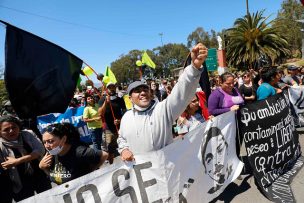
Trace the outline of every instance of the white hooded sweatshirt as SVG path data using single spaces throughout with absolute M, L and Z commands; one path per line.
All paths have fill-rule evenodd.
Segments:
M 122 118 L 119 132 L 118 143 L 120 153 L 127 148 L 135 155 L 158 150 L 173 142 L 172 127 L 173 123 L 183 112 L 193 97 L 194 97 L 201 73 L 203 69 L 199 70 L 192 65 L 188 65 L 185 69 L 181 76 L 179 78 L 170 95 L 166 99 L 161 102 L 154 102 L 146 111 L 139 111 L 133 108 L 133 109 L 126 112 Z

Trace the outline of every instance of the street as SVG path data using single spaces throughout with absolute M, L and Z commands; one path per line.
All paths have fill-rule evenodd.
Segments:
M 263 203 L 267 203 L 271 202 L 260 192 L 255 184 L 254 177 L 251 175 L 242 175 L 243 180 L 236 180 L 227 187 L 221 195 L 212 201 L 212 203 L 219 203 L 223 202 L 226 203 L 230 202 L 235 203 L 257 203 L 255 202 Z M 304 202 L 304 195 L 303 191 L 304 185 L 304 166 L 294 178 L 292 182 L 291 187 L 295 197 L 296 202 Z M 298 130 L 299 136 L 299 140 L 302 150 L 304 145 L 304 128 Z M 242 145 L 241 154 L 246 155 L 245 149 Z M 245 162 L 247 160 L 242 160 Z

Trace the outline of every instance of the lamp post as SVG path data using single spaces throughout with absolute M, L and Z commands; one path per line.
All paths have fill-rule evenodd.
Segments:
M 301 28 L 302 26 L 301 30 L 302 34 L 302 48 L 301 46 L 302 59 L 304 59 L 304 19 L 300 19 L 302 20 L 296 20 L 296 21 L 301 23 Z
M 163 33 L 159 33 L 161 39 L 161 43 L 163 47 L 163 40 L 162 39 Z
M 249 5 L 248 0 L 246 0 L 246 12 L 248 16 L 249 14 Z

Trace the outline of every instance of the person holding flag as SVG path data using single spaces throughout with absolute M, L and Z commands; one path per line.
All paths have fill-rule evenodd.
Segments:
M 164 101 L 160 102 L 153 100 L 150 91 L 149 86 L 140 81 L 136 81 L 130 84 L 127 91 L 132 102 L 133 106 L 132 110 L 126 112 L 122 118 L 120 126 L 119 136 L 117 141 L 122 160 L 126 161 L 130 161 L 134 160 L 134 155 L 158 150 L 173 142 L 172 129 L 172 124 L 182 113 L 190 102 L 194 95 L 198 84 L 203 67 L 202 65 L 207 56 L 208 50 L 203 44 L 199 43 L 191 51 L 191 56 L 192 60 L 190 65 L 186 67 L 178 82 L 173 89 L 171 94 Z
M 98 113 L 104 120 L 105 124 L 103 125 L 105 137 L 105 140 L 107 145 L 109 156 L 109 163 L 112 164 L 113 162 L 114 157 L 118 155 L 117 149 L 118 147 L 117 142 L 118 132 L 120 125 L 120 121 L 123 115 L 123 114 L 126 110 L 126 106 L 124 102 L 123 98 L 119 97 L 118 96 L 116 92 L 116 84 L 112 82 L 108 82 L 106 86 L 106 91 L 107 95 L 103 96 L 99 102 L 99 106 Z
M 117 148 L 118 148 L 117 143 L 118 132 L 120 124 L 120 121 L 124 112 L 126 111 L 126 106 L 122 98 L 118 97 L 116 90 L 116 85 L 117 81 L 115 76 L 109 67 L 107 67 L 104 76 L 104 83 L 106 88 L 105 93 L 101 98 L 98 103 L 99 106 L 98 111 L 99 116 L 103 119 L 103 128 L 105 141 L 104 146 L 107 148 L 109 155 L 108 159 L 110 164 L 112 164 L 114 157 L 118 155 Z

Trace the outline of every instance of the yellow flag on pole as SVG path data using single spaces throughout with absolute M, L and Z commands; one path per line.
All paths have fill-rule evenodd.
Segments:
M 142 55 L 142 63 L 150 67 L 155 69 L 156 65 L 155 64 L 151 59 L 146 52 L 146 50 Z
M 130 99 L 129 100 L 129 95 L 124 95 L 123 97 L 127 110 L 133 109 L 132 108 L 132 103 Z
M 103 81 L 106 85 L 107 84 L 110 82 L 116 84 L 114 83 L 118 83 L 117 82 L 116 78 L 114 74 L 108 66 L 107 66 L 104 76 Z

